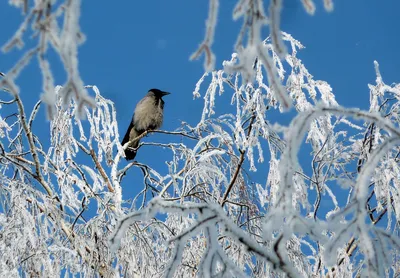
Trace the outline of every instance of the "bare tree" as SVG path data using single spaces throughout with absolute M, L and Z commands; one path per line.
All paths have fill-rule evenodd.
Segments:
M 76 15 L 80 1 L 69 0 L 52 9 L 53 1 L 37 1 L 31 11 L 26 1 L 12 1 L 27 12 L 26 21 L 5 49 L 20 44 L 27 25 L 32 23 L 42 38 L 36 48 L 28 52 L 16 66 L 1 77 L 1 89 L 7 93 L 0 103 L 0 202 L 0 273 L 5 276 L 33 276 L 56 277 L 63 273 L 107 277 L 212 277 L 342 277 L 359 276 L 380 277 L 400 275 L 399 258 L 400 242 L 398 238 L 400 205 L 399 151 L 400 135 L 398 111 L 400 84 L 385 85 L 375 61 L 376 85 L 370 85 L 370 111 L 340 107 L 328 83 L 313 78 L 296 54 L 304 47 L 290 35 L 279 30 L 279 18 L 282 1 L 271 1 L 269 12 L 271 37 L 263 41 L 260 37 L 260 28 L 266 23 L 262 1 L 239 1 L 234 12 L 235 18 L 245 17 L 233 59 L 224 62 L 223 69 L 215 70 L 211 48 L 218 9 L 218 1 L 211 0 L 206 36 L 193 58 L 204 52 L 207 71 L 195 86 L 194 97 L 204 97 L 204 108 L 199 122 L 194 126 L 184 123 L 174 131 L 154 131 L 143 133 L 141 137 L 157 132 L 168 136 L 170 143 L 142 142 L 138 148 L 167 148 L 172 156 L 162 170 L 135 161 L 121 167 L 120 161 L 128 144 L 121 147 L 114 103 L 102 97 L 96 86 L 84 86 L 79 76 L 75 51 L 80 38 Z M 29 60 L 37 53 L 44 76 L 44 101 L 51 120 L 49 135 L 37 134 L 35 129 L 36 115 L 42 104 L 41 100 L 31 109 L 26 109 L 14 80 Z M 53 87 L 48 61 L 42 59 L 48 42 L 59 50 L 69 75 L 66 85 Z M 130 201 L 122 199 L 121 181 L 132 168 L 140 168 L 143 175 L 142 190 Z M 297 113 L 289 126 L 280 126 L 272 119 L 292 106 Z M 220 94 L 229 94 L 231 98 L 230 110 L 226 113 L 214 103 Z M 55 17 L 65 16 L 63 30 L 57 32 Z M 311 14 L 315 10 L 313 2 L 303 0 L 303 5 Z M 332 1 L 323 1 L 327 10 L 332 10 Z M 259 180 L 256 171 L 265 173 L 265 180 Z M 88 97 L 87 90 L 93 91 L 94 99 Z M 249 38 L 244 47 L 243 37 Z M 89 102 L 94 109 L 85 107 Z

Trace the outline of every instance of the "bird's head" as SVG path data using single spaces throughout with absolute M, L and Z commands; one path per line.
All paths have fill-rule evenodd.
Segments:
M 156 97 L 160 98 L 166 95 L 167 95 L 171 94 L 168 92 L 162 91 L 158 89 L 150 89 L 148 92 L 149 95 L 154 95 Z

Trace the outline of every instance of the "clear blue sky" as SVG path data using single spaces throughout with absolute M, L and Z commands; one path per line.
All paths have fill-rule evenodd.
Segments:
M 201 99 L 193 101 L 192 91 L 203 72 L 203 60 L 191 62 L 187 59 L 204 37 L 204 26 L 208 10 L 208 1 L 201 0 L 181 1 L 151 0 L 147 1 L 120 1 L 111 3 L 110 1 L 82 1 L 81 28 L 88 38 L 79 51 L 80 71 L 85 84 L 97 85 L 104 96 L 115 102 L 120 130 L 120 136 L 123 136 L 131 118 L 134 107 L 139 99 L 143 97 L 147 90 L 153 87 L 172 92 L 166 98 L 164 130 L 173 130 L 180 126 L 181 119 L 194 125 L 199 119 L 203 104 Z M 325 80 L 332 86 L 338 102 L 343 106 L 368 109 L 369 95 L 367 84 L 375 81 L 373 61 L 377 60 L 380 64 L 385 83 L 400 82 L 400 55 L 399 46 L 400 8 L 400 0 L 377 1 L 373 0 L 334 1 L 335 8 L 332 13 L 325 12 L 321 4 L 323 0 L 316 0 L 317 10 L 315 16 L 309 16 L 303 9 L 299 0 L 285 0 L 282 18 L 282 30 L 288 32 L 307 47 L 298 55 L 315 79 Z M 241 22 L 232 22 L 232 10 L 236 0 L 221 0 L 215 40 L 213 48 L 217 56 L 216 68 L 221 68 L 221 61 L 230 58 Z M 25 101 L 28 109 L 38 100 L 41 92 L 41 77 L 35 60 L 25 71 L 19 79 L 22 97 Z M 0 18 L 2 26 L 0 34 L 0 43 L 3 45 L 18 27 L 22 19 L 20 11 L 7 5 L 7 1 L 1 1 L 0 6 Z M 21 55 L 20 51 L 14 50 L 8 54 L 0 53 L 0 71 L 7 72 Z M 64 84 L 65 75 L 57 56 L 50 53 L 50 57 L 57 84 Z M 143 152 L 154 154 L 148 149 L 138 154 L 137 160 L 146 163 L 151 160 Z M 48 134 L 48 126 L 37 127 L 36 133 Z M 45 120 L 45 114 L 42 109 L 38 120 Z M 31 45 L 29 37 L 26 37 L 27 46 Z M 163 142 L 165 137 L 155 134 Z

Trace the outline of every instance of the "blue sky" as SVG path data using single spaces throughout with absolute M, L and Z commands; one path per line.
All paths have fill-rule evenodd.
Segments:
M 183 1 L 151 0 L 153 1 L 120 1 L 113 4 L 109 1 L 82 1 L 81 27 L 87 38 L 86 42 L 79 48 L 80 71 L 85 84 L 97 85 L 104 96 L 114 101 L 116 105 L 121 138 L 131 118 L 133 110 L 138 100 L 143 97 L 147 90 L 153 87 L 172 92 L 166 98 L 164 130 L 173 130 L 179 127 L 182 120 L 194 124 L 200 119 L 203 104 L 201 99 L 193 100 L 192 92 L 197 81 L 203 73 L 203 60 L 190 62 L 189 57 L 203 39 L 205 22 L 208 11 L 208 1 L 201 0 Z M 398 14 L 400 7 L 400 1 L 394 0 L 380 1 L 372 0 L 334 1 L 335 8 L 332 13 L 325 12 L 322 6 L 322 0 L 316 0 L 317 10 L 314 16 L 308 15 L 303 9 L 299 0 L 285 0 L 282 18 L 282 30 L 288 32 L 307 47 L 298 55 L 315 79 L 325 80 L 332 86 L 338 102 L 347 107 L 368 108 L 369 98 L 368 83 L 374 83 L 375 79 L 373 61 L 377 60 L 380 64 L 384 80 L 388 84 L 400 81 L 398 73 L 400 68 L 399 36 L 400 18 Z M 232 22 L 232 10 L 236 2 L 232 0 L 221 1 L 217 28 L 213 48 L 217 56 L 216 68 L 221 68 L 222 61 L 230 58 L 241 22 Z M 28 110 L 39 98 L 41 91 L 41 77 L 36 62 L 29 65 L 19 79 L 21 95 L 25 102 Z M 0 43 L 3 45 L 18 27 L 22 19 L 20 11 L 7 5 L 7 1 L 1 1 L 0 6 L 0 18 L 3 26 L 0 35 Z M 0 71 L 7 72 L 21 55 L 21 51 L 14 50 L 9 54 L 0 53 Z M 64 84 L 65 75 L 59 59 L 54 53 L 49 53 L 57 84 Z M 154 150 L 147 148 L 140 151 L 136 159 L 144 163 L 152 162 L 155 167 L 164 164 L 162 157 L 158 163 L 154 163 Z M 37 126 L 36 133 L 48 134 L 48 124 Z M 45 122 L 45 113 L 42 108 L 37 120 Z M 132 177 L 140 183 L 140 171 L 135 171 Z M 154 140 L 167 141 L 166 136 L 154 135 Z M 26 36 L 27 47 L 33 43 Z M 265 35 L 269 34 L 266 28 Z

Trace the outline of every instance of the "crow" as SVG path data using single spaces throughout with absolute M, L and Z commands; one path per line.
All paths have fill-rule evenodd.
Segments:
M 121 143 L 123 145 L 128 142 L 130 142 L 127 149 L 125 151 L 126 160 L 131 160 L 135 158 L 137 150 L 134 148 L 137 148 L 140 140 L 132 140 L 139 136 L 146 131 L 159 129 L 162 125 L 163 121 L 163 114 L 164 102 L 162 97 L 171 93 L 165 92 L 158 89 L 150 89 L 144 98 L 140 100 L 135 109 L 132 119 L 125 135 Z

